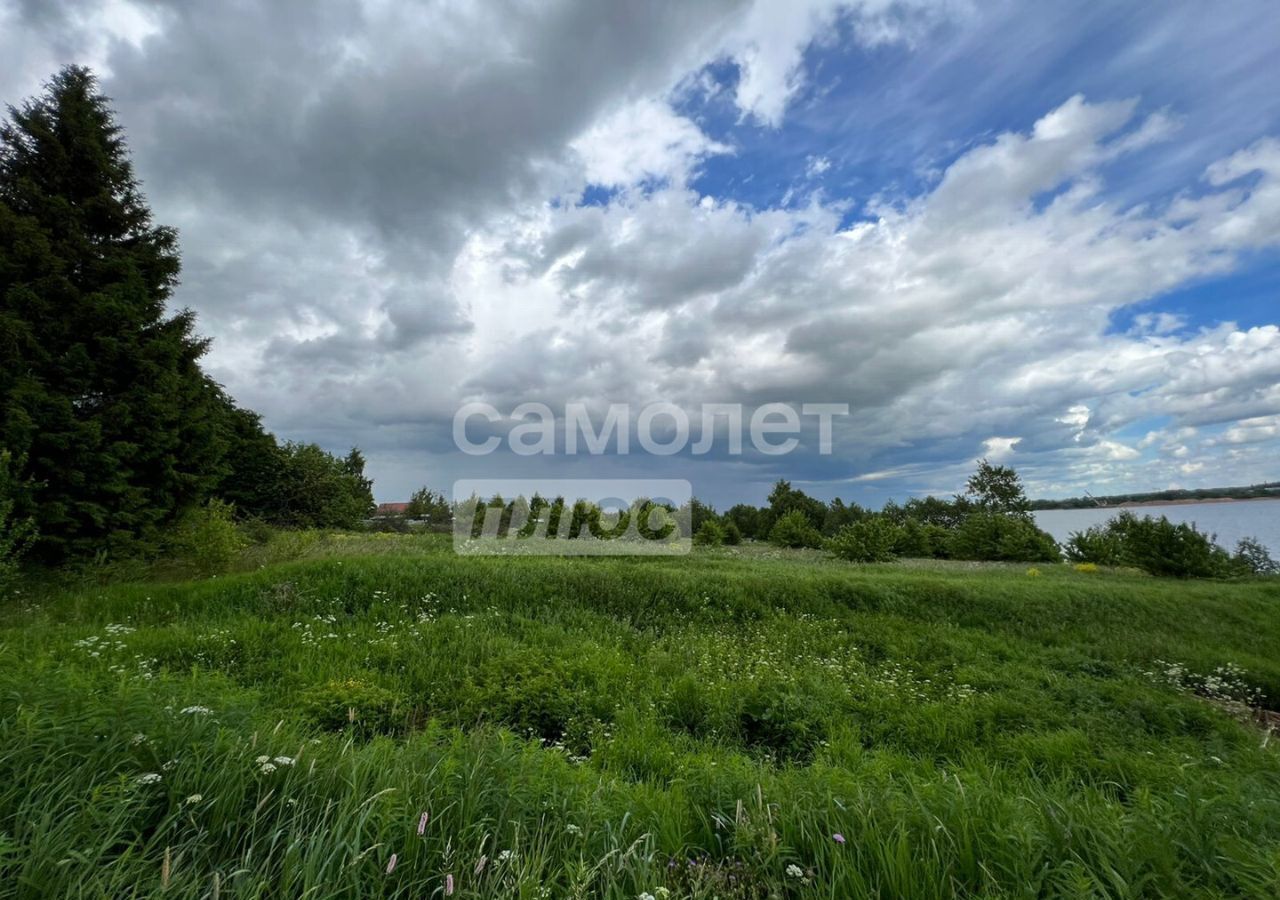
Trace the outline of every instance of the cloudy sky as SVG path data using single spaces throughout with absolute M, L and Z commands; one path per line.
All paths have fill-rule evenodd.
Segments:
M 192 307 L 214 344 L 209 370 L 282 437 L 366 450 L 380 500 L 401 499 L 422 482 L 447 489 L 459 476 L 679 476 L 718 505 L 762 498 L 779 475 L 818 495 L 868 502 L 957 489 L 978 455 L 1018 466 L 1038 496 L 1280 480 L 1280 26 L 1280 5 L 1268 0 L 1018 3 L 1001 0 L 711 0 L 707 2 L 274 0 L 189 3 L 178 0 L 0 0 L 0 97 L 15 103 L 68 61 L 93 65 L 117 111 L 157 220 L 180 228 L 185 266 L 177 303 Z M 818 454 L 811 434 L 788 456 L 685 454 L 664 458 L 465 456 L 454 449 L 450 423 L 460 404 L 479 399 L 509 413 L 519 402 L 677 404 L 847 402 L 831 456 Z

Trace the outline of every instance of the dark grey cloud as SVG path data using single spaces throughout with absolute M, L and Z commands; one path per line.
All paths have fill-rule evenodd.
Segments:
M 1221 328 L 1198 334 L 1109 333 L 1113 310 L 1231 268 L 1239 256 L 1280 242 L 1280 148 L 1261 142 L 1199 180 L 1205 165 L 1250 145 L 1239 125 L 1248 101 L 1274 111 L 1264 91 L 1266 47 L 1254 3 L 1219 18 L 1179 2 L 1163 23 L 1130 11 L 1093 11 L 1073 25 L 1055 8 L 1032 24 L 999 3 L 943 26 L 900 84 L 875 89 L 907 99 L 922 125 L 903 153 L 942 162 L 916 195 L 866 205 L 858 225 L 843 230 L 849 197 L 759 210 L 693 191 L 691 174 L 707 155 L 733 153 L 673 111 L 667 99 L 708 61 L 732 56 L 743 68 L 735 93 L 747 128 L 792 116 L 849 134 L 848 158 L 863 154 L 894 104 L 861 105 L 787 107 L 806 77 L 802 53 L 840 4 L 725 0 L 620 4 L 580 1 L 435 3 L 128 0 L 0 0 L 1 89 L 17 99 L 64 62 L 91 61 L 103 72 L 158 219 L 181 227 L 185 265 L 178 302 L 193 307 L 215 342 L 211 371 L 286 436 L 369 448 L 382 497 L 403 495 L 418 482 L 556 462 L 458 459 L 449 436 L 452 413 L 463 399 L 485 398 L 506 412 L 522 401 L 649 402 L 848 402 L 854 414 L 838 425 L 836 458 L 803 450 L 785 459 L 712 455 L 714 469 L 679 460 L 560 461 L 567 468 L 677 475 L 698 471 L 710 490 L 763 492 L 780 475 L 865 489 L 890 469 L 952 477 L 951 463 L 986 451 L 1009 453 L 1049 485 L 1132 459 L 1122 431 L 1155 414 L 1194 431 L 1277 414 L 1280 332 Z M 960 110 L 941 106 L 966 58 L 997 39 L 1001 49 L 967 96 L 978 111 L 1004 101 L 1001 80 L 1044 76 L 1050 32 L 1097 33 L 1109 23 L 1140 36 L 1099 64 L 1117 73 L 1175 58 L 1197 27 L 1215 30 L 1218 51 L 1152 78 L 1157 96 L 1138 100 L 1053 87 L 1014 131 L 951 142 Z M 868 43 L 921 37 L 958 5 L 846 3 L 851 33 Z M 1124 166 L 1156 169 L 1182 196 L 1134 210 L 1096 191 L 1104 174 Z M 1142 155 L 1174 96 L 1196 97 L 1197 137 Z M 1149 443 L 1172 478 L 1192 453 L 1226 453 L 1205 434 Z M 1240 85 L 1213 115 L 1187 82 L 1216 64 Z M 575 207 L 572 201 L 592 176 L 620 188 L 605 207 Z M 1274 449 L 1264 424 L 1233 448 Z

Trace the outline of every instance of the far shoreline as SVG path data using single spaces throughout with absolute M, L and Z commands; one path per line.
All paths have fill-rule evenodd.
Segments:
M 1099 509 L 1120 509 L 1146 507 L 1156 507 L 1226 503 L 1270 502 L 1280 500 L 1280 496 L 1238 498 L 1229 497 L 1213 498 L 1192 498 L 1163 500 L 1129 501 L 1113 504 L 1097 504 L 1090 506 L 1058 506 L 1042 507 L 1032 510 L 1033 512 L 1068 511 Z

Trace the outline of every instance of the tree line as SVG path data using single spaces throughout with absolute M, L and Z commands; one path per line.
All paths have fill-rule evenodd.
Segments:
M 155 223 L 135 177 L 121 129 L 89 70 L 72 65 L 54 76 L 41 95 L 9 110 L 0 132 L 0 473 L 1 536 L 19 533 L 37 557 L 52 563 L 101 553 L 136 554 L 161 545 L 165 528 L 213 500 L 234 505 L 238 514 L 281 525 L 342 527 L 358 524 L 373 510 L 371 486 L 359 450 L 340 458 L 313 444 L 282 443 L 265 430 L 258 415 L 241 407 L 200 367 L 210 343 L 197 335 L 195 314 L 187 308 L 171 314 L 166 307 L 179 282 L 180 258 L 176 230 Z
M 1160 491 L 1113 495 L 1076 497 L 1055 500 L 1041 499 L 1032 501 L 1032 510 L 1093 508 L 1100 506 L 1118 506 L 1127 504 L 1166 503 L 1189 501 L 1267 499 L 1280 498 L 1280 482 L 1270 482 L 1257 485 L 1195 489 L 1172 489 Z

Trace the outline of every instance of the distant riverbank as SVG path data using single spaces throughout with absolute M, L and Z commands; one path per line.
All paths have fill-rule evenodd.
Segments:
M 1084 509 L 1095 508 L 1117 509 L 1135 507 L 1152 507 L 1194 505 L 1232 503 L 1272 502 L 1280 500 L 1280 496 L 1266 496 L 1268 497 L 1214 498 L 1192 498 L 1165 500 L 1128 501 L 1101 504 L 1091 507 L 1079 507 Z
M 1252 500 L 1271 500 L 1280 499 L 1280 482 L 1268 482 L 1253 485 L 1223 486 L 1198 489 L 1177 489 L 1098 496 L 1086 493 L 1084 496 L 1052 499 L 1044 498 L 1031 501 L 1032 510 L 1058 510 L 1155 506 L 1200 505 L 1214 503 L 1233 503 Z

